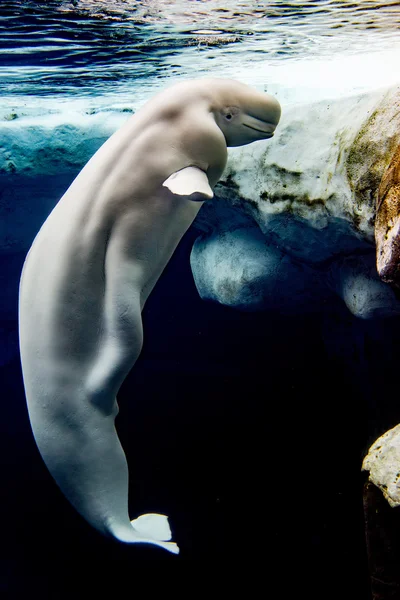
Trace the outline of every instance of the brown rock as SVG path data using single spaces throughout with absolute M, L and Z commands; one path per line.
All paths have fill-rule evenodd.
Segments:
M 396 290 L 400 291 L 400 146 L 398 146 L 395 152 L 390 164 L 382 178 L 378 193 L 376 212 L 375 229 L 375 235 L 377 250 L 377 270 L 382 280 L 392 285 Z

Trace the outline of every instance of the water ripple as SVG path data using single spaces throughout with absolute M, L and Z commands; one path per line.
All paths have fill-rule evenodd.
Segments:
M 193 70 L 207 72 L 209 61 L 217 57 L 221 65 L 239 57 L 241 62 L 322 56 L 331 56 L 340 50 L 350 53 L 365 50 L 389 48 L 393 43 L 399 43 L 400 21 L 400 3 L 366 0 L 361 3 L 327 0 L 300 2 L 270 2 L 264 7 L 254 0 L 229 1 L 229 7 L 223 7 L 215 0 L 196 1 L 192 0 L 146 0 L 139 2 L 131 0 L 17 1 L 5 1 L 0 6 L 0 75 L 3 94 L 19 94 L 52 95 L 70 93 L 76 90 L 81 94 L 105 93 L 110 87 L 123 86 L 133 79 L 148 77 L 163 77 L 170 69 L 185 74 Z

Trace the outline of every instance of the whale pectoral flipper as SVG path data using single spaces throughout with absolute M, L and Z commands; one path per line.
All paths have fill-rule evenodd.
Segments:
M 191 200 L 198 201 L 205 201 L 213 198 L 213 192 L 210 186 L 206 173 L 197 167 L 191 166 L 180 170 L 172 174 L 168 179 L 164 181 L 163 186 L 168 188 L 174 194 L 182 196 L 192 196 Z

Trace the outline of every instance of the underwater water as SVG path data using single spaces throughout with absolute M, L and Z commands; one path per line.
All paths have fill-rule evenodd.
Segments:
M 143 353 L 120 390 L 117 427 L 130 466 L 130 507 L 132 515 L 158 511 L 168 515 L 181 552 L 177 558 L 154 548 L 118 546 L 96 534 L 72 509 L 50 477 L 34 444 L 27 413 L 18 352 L 17 319 L 18 283 L 23 261 L 36 232 L 71 181 L 104 140 L 153 94 L 175 80 L 203 76 L 234 77 L 275 95 L 286 109 L 400 83 L 400 7 L 398 2 L 354 2 L 325 0 L 305 2 L 119 1 L 32 2 L 2 2 L 0 6 L 0 226 L 2 446 L 4 520 L 0 590 L 14 597 L 62 598 L 83 584 L 91 587 L 92 598 L 106 581 L 130 584 L 147 568 L 178 570 L 185 575 L 198 566 L 207 585 L 215 575 L 229 597 L 240 580 L 284 599 L 302 591 L 312 598 L 371 599 L 363 511 L 361 461 L 368 447 L 377 437 L 400 421 L 397 380 L 400 318 L 362 320 L 352 315 L 337 297 L 324 298 L 311 312 L 245 311 L 200 299 L 189 262 L 192 248 L 202 231 L 196 223 L 188 230 L 142 311 L 145 335 Z M 243 597 L 253 597 L 248 587 Z

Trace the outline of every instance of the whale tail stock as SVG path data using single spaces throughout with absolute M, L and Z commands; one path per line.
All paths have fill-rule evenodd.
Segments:
M 32 427 L 39 450 L 51 474 L 66 497 L 87 522 L 106 536 L 127 544 L 149 544 L 157 546 L 175 554 L 179 553 L 179 547 L 171 541 L 171 532 L 166 515 L 146 514 L 130 521 L 128 509 L 128 465 L 114 425 L 114 420 L 118 408 L 116 402 L 113 414 L 105 414 L 96 407 L 72 410 L 70 404 L 68 416 L 61 411 L 58 415 L 53 411 L 41 414 L 31 410 L 31 419 Z
M 115 418 L 118 413 L 116 396 L 120 386 L 140 354 L 142 343 L 142 327 L 140 305 L 126 271 L 132 272 L 132 267 L 119 258 L 118 267 L 108 269 L 106 301 L 107 305 L 107 327 L 100 344 L 97 336 L 92 339 L 95 349 L 82 359 L 82 350 L 93 327 L 85 327 L 85 336 L 79 337 L 71 327 L 71 319 L 63 320 L 68 312 L 67 308 L 57 311 L 51 303 L 45 305 L 31 292 L 38 273 L 36 251 L 31 256 L 21 282 L 19 320 L 21 360 L 30 421 L 39 451 L 48 469 L 65 496 L 88 523 L 106 536 L 127 544 L 151 544 L 176 554 L 180 551 L 173 541 L 166 516 L 153 514 L 145 515 L 131 521 L 128 510 L 128 467 L 126 457 L 115 429 Z M 69 349 L 76 346 L 76 340 L 81 341 L 79 361 Z M 57 327 L 49 327 L 56 320 Z

